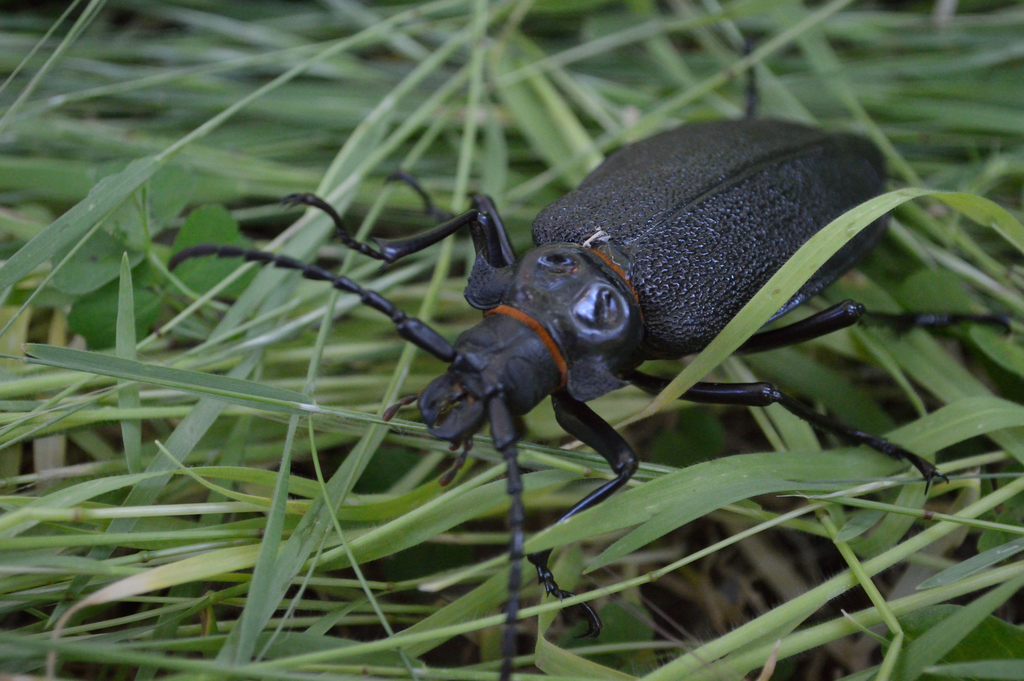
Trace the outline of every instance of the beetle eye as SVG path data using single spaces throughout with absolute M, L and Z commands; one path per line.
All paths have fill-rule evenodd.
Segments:
M 556 252 L 543 255 L 538 260 L 539 265 L 549 272 L 560 274 L 571 273 L 577 270 L 577 264 L 575 259 L 565 254 Z
M 606 328 L 613 328 L 619 325 L 625 313 L 624 308 L 616 294 L 606 286 L 594 286 L 589 289 L 576 303 L 573 307 L 573 315 L 591 327 Z

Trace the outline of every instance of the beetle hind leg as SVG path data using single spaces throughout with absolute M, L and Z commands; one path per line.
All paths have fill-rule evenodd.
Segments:
M 907 462 L 916 467 L 929 487 L 936 479 L 948 482 L 948 478 L 937 469 L 935 465 L 916 454 L 884 438 L 851 427 L 841 422 L 819 413 L 769 383 L 719 383 L 699 382 L 679 399 L 708 404 L 723 404 L 762 407 L 778 404 L 794 415 L 806 421 L 819 430 L 836 436 L 854 444 L 865 445 L 898 460 Z M 633 370 L 625 378 L 646 392 L 655 394 L 661 391 L 670 381 Z
M 898 332 L 904 332 L 916 328 L 946 328 L 963 323 L 973 323 L 997 327 L 1008 334 L 1012 332 L 1010 315 L 1001 314 L 970 314 L 948 313 L 913 313 L 897 314 L 868 312 L 865 317 L 866 322 L 888 327 Z
M 852 300 L 846 300 L 822 311 L 788 325 L 753 335 L 737 350 L 741 353 L 761 352 L 810 340 L 854 325 L 861 321 L 890 328 L 898 332 L 904 332 L 916 328 L 946 328 L 963 323 L 976 323 L 999 327 L 1007 333 L 1012 332 L 1010 316 L 1001 314 L 914 313 L 891 314 L 867 311 L 862 304 Z

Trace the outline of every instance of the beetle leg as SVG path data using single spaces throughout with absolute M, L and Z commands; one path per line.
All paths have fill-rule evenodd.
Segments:
M 499 680 L 504 681 L 510 679 L 516 648 L 516 627 L 520 605 L 521 569 L 524 542 L 523 527 L 525 514 L 522 499 L 522 482 L 516 445 L 518 437 L 512 416 L 504 400 L 503 395 L 499 392 L 488 400 L 488 414 L 494 447 L 502 454 L 507 466 L 507 492 L 510 498 L 508 521 L 510 533 L 510 559 L 508 589 L 509 599 L 506 606 L 506 617 L 501 646 L 503 659 Z
M 755 68 L 757 66 L 750 66 L 747 72 L 747 78 L 745 96 L 745 112 L 744 119 L 751 120 L 756 118 L 759 95 Z M 743 52 L 743 56 L 747 57 L 753 52 L 755 44 L 753 39 L 748 36 L 744 38 Z
M 419 398 L 419 394 L 413 394 L 401 398 L 397 401 L 386 408 L 382 414 L 382 419 L 386 422 L 393 419 L 401 409 L 414 403 Z
M 505 228 L 492 199 L 485 195 L 476 195 L 473 200 L 474 205 L 480 216 L 470 227 L 471 234 L 478 254 L 483 254 L 488 263 L 493 267 L 500 268 L 510 265 L 516 261 L 516 255 L 510 244 Z
M 398 169 L 392 173 L 386 178 L 386 182 L 403 182 L 414 190 L 419 196 L 424 204 L 424 212 L 438 220 L 444 222 L 452 219 L 455 216 L 447 212 L 436 207 L 429 195 L 419 182 L 414 176 L 402 169 Z
M 557 420 L 564 430 L 594 449 L 607 460 L 616 476 L 580 501 L 558 521 L 562 522 L 582 511 L 600 504 L 625 484 L 637 470 L 638 462 L 636 454 L 622 436 L 583 402 L 571 397 L 565 390 L 552 394 L 552 402 Z M 528 555 L 529 561 L 536 566 L 539 580 L 548 594 L 563 599 L 575 595 L 559 588 L 547 564 L 551 549 Z M 588 622 L 588 629 L 581 637 L 592 638 L 598 635 L 602 627 L 601 621 L 596 614 L 586 603 L 577 606 Z
M 997 314 L 985 315 L 945 313 L 916 313 L 896 314 L 869 312 L 861 304 L 851 300 L 847 300 L 792 324 L 753 335 L 737 350 L 742 353 L 761 352 L 810 340 L 853 325 L 862 320 L 887 326 L 901 332 L 916 328 L 943 328 L 966 322 L 997 326 L 1010 333 L 1010 316 Z
M 376 237 L 370 237 L 380 249 L 386 263 L 391 263 L 403 257 L 423 250 L 437 243 L 477 220 L 480 214 L 475 208 L 470 210 L 426 231 L 411 237 L 396 239 L 387 239 Z
M 1007 333 L 1011 333 L 1011 319 L 1009 315 L 997 314 L 924 313 L 914 313 L 896 314 L 867 312 L 865 321 L 890 327 L 898 332 L 904 332 L 914 328 L 944 328 L 966 322 L 995 326 L 1000 328 Z
M 866 445 L 897 460 L 909 462 L 919 471 L 929 486 L 935 479 L 948 480 L 931 462 L 886 439 L 851 427 L 817 412 L 794 398 L 787 395 L 770 383 L 717 383 L 699 382 L 682 395 L 680 399 L 701 403 L 764 407 L 777 404 L 822 431 L 837 436 L 854 444 Z M 633 371 L 626 378 L 646 392 L 657 394 L 668 384 L 669 380 Z
M 349 248 L 369 257 L 390 262 L 385 254 L 374 250 L 367 244 L 356 241 L 349 233 L 341 217 L 331 205 L 316 195 L 309 193 L 297 193 L 287 195 L 281 199 L 281 203 L 287 206 L 305 205 L 318 208 L 329 216 L 335 224 L 335 234 L 339 241 Z
M 490 197 L 480 195 L 473 198 L 474 207 L 468 211 L 452 218 L 438 226 L 420 234 L 405 238 L 397 239 L 371 238 L 381 250 L 382 259 L 389 263 L 410 254 L 418 252 L 439 242 L 464 227 L 468 227 L 476 249 L 492 267 L 504 267 L 514 262 L 516 257 L 509 241 L 502 222 Z
M 852 300 L 846 300 L 823 311 L 783 327 L 758 333 L 750 337 L 737 351 L 742 353 L 761 352 L 810 340 L 856 324 L 865 314 L 864 306 Z
M 462 446 L 462 451 L 450 468 L 444 473 L 440 477 L 438 481 L 440 487 L 447 487 L 455 478 L 466 462 L 468 455 L 473 445 L 473 437 L 468 437 Z

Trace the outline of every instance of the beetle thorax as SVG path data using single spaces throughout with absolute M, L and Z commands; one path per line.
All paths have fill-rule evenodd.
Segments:
M 458 355 L 446 374 L 435 380 L 420 396 L 419 405 L 432 435 L 460 444 L 483 426 L 486 399 L 499 391 L 512 413 L 525 414 L 551 393 L 564 388 L 576 399 L 587 401 L 624 385 L 617 375 L 626 365 L 642 339 L 643 326 L 639 305 L 621 271 L 612 268 L 609 257 L 575 244 L 550 244 L 532 250 L 511 266 L 495 269 L 478 260 L 467 295 L 471 303 L 488 311 L 485 320 L 460 336 L 455 345 Z

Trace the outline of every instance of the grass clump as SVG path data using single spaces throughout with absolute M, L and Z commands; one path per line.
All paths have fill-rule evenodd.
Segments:
M 206 260 L 169 272 L 170 254 L 197 242 L 249 244 L 332 267 L 455 336 L 480 318 L 460 299 L 473 249 L 463 235 L 385 270 L 332 242 L 330 221 L 276 203 L 286 193 L 315 190 L 338 208 L 358 236 L 410 234 L 433 223 L 412 190 L 385 181 L 399 167 L 416 175 L 442 210 L 463 211 L 473 193 L 493 195 L 519 252 L 530 246 L 529 221 L 620 145 L 685 122 L 743 115 L 746 69 L 758 74 L 762 114 L 868 135 L 888 156 L 891 192 L 860 209 L 893 212 L 891 233 L 870 258 L 813 305 L 854 298 L 874 309 L 996 312 L 1023 319 L 1021 10 L 1005 3 L 863 5 L 837 0 L 808 8 L 798 3 L 494 2 L 458 0 L 367 7 L 347 2 L 93 2 L 13 4 L 1 17 L 0 162 L 0 505 L 0 673 L 42 675 L 50 653 L 54 672 L 65 678 L 494 678 L 505 580 L 503 469 L 485 437 L 453 485 L 438 486 L 450 455 L 409 412 L 387 425 L 381 409 L 424 386 L 444 368 L 400 341 L 389 321 L 346 296 L 283 271 Z M 739 358 L 727 356 L 773 312 L 767 295 L 755 299 L 717 341 L 689 364 L 665 363 L 680 378 L 655 403 L 630 388 L 599 399 L 595 409 L 623 427 L 645 459 L 632 487 L 577 520 L 540 532 L 608 471 L 599 456 L 569 448 L 546 406 L 527 416 L 523 453 L 531 550 L 554 546 L 560 582 L 597 606 L 608 626 L 599 641 L 579 643 L 532 582 L 526 587 L 520 671 L 578 678 L 731 679 L 774 664 L 774 678 L 1011 678 L 1024 657 L 1021 562 L 1024 354 L 1016 337 L 975 325 L 942 336 L 859 327 L 795 348 Z M 862 428 L 936 459 L 951 481 L 930 488 L 881 455 L 821 439 L 784 411 L 699 410 L 673 399 L 708 373 L 723 381 L 769 380 Z M 796 288 L 817 266 L 804 251 L 788 265 L 778 285 Z M 859 218 L 850 214 L 823 237 L 837 248 Z

